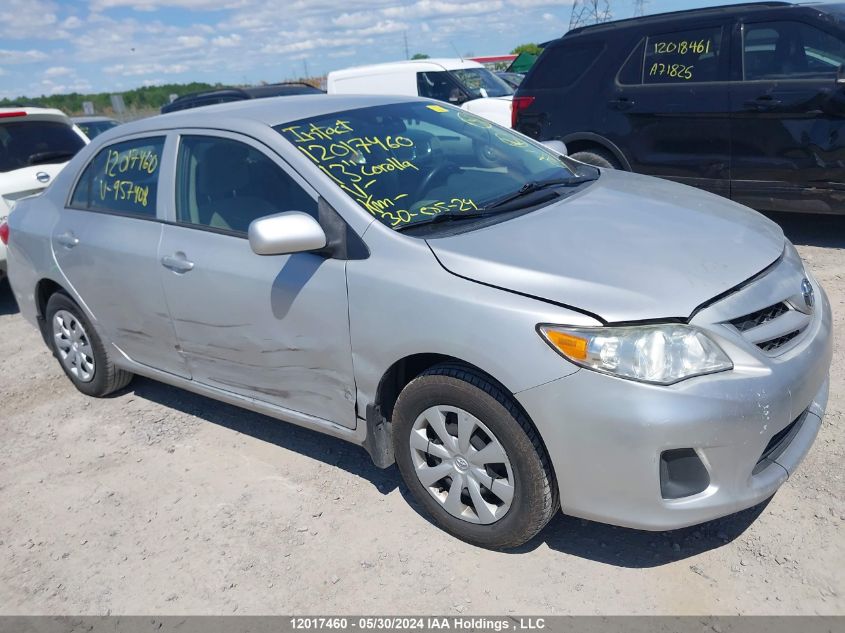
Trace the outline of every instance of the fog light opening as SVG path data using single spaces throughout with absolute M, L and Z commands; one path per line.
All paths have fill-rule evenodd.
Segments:
M 672 500 L 690 496 L 700 493 L 707 489 L 710 484 L 709 472 L 693 448 L 684 448 L 665 451 L 660 455 L 660 477 L 661 497 Z

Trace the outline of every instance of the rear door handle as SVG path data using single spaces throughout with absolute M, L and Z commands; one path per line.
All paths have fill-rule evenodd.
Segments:
M 165 267 L 177 273 L 185 273 L 191 271 L 194 267 L 194 262 L 188 261 L 183 252 L 178 252 L 173 255 L 161 257 L 161 264 Z
M 634 101 L 626 97 L 622 97 L 610 100 L 608 104 L 612 109 L 620 111 L 627 110 L 631 108 L 635 105 Z
M 63 246 L 69 249 L 75 247 L 79 243 L 79 239 L 74 235 L 72 231 L 68 231 L 56 237 L 56 241 Z

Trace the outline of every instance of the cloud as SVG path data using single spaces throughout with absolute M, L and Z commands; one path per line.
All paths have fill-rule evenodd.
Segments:
M 226 48 L 236 47 L 236 46 L 240 45 L 242 39 L 240 35 L 236 33 L 226 36 L 219 36 L 212 39 L 212 44 L 217 47 Z
M 73 69 L 67 67 L 61 66 L 56 66 L 48 68 L 44 71 L 43 76 L 46 77 L 54 77 L 65 76 L 74 74 Z
M 176 38 L 177 43 L 181 46 L 185 48 L 197 48 L 206 45 L 206 39 L 201 36 L 197 36 L 183 35 Z
M 48 58 L 47 54 L 42 51 L 33 49 L 22 51 L 24 50 L 6 50 L 0 49 L 0 60 L 7 65 L 37 62 Z
M 55 28 L 58 22 L 55 3 L 43 0 L 4 0 L 0 5 L 0 38 L 18 39 L 33 38 L 46 38 L 51 39 L 60 35 Z
M 170 74 L 177 74 L 185 72 L 189 69 L 189 66 L 182 64 L 167 65 L 152 63 L 139 63 L 135 64 L 117 64 L 103 68 L 104 72 L 111 74 L 117 74 L 123 76 L 131 76 L 148 75 L 153 73 Z

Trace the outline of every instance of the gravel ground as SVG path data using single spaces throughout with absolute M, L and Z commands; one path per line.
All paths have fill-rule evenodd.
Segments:
M 766 505 L 694 528 L 664 533 L 639 532 L 560 516 L 519 552 L 499 553 L 478 549 L 451 538 L 421 516 L 393 468 L 381 471 L 357 447 L 142 378 L 109 399 L 89 399 L 74 390 L 31 327 L 21 319 L 7 286 L 0 287 L 0 333 L 6 345 L 0 371 L 0 614 L 288 614 L 292 613 L 381 614 L 844 614 L 845 581 L 843 453 L 845 396 L 845 218 L 777 216 L 832 299 L 836 336 L 830 403 L 819 438 L 801 468 Z

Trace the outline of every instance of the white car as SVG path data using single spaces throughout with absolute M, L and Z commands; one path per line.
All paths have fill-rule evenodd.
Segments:
M 0 224 L 4 220 L 15 201 L 23 197 L 37 193 L 45 189 L 64 166 L 78 151 L 88 143 L 88 139 L 81 130 L 72 123 L 68 116 L 56 109 L 23 107 L 19 108 L 0 108 Z M 0 282 L 6 277 L 6 248 L 0 239 Z
M 514 89 L 478 62 L 460 59 L 423 59 L 387 63 L 356 67 L 330 72 L 327 77 L 327 94 L 361 94 L 419 96 L 447 102 L 490 120 L 504 127 L 511 127 L 511 107 Z

